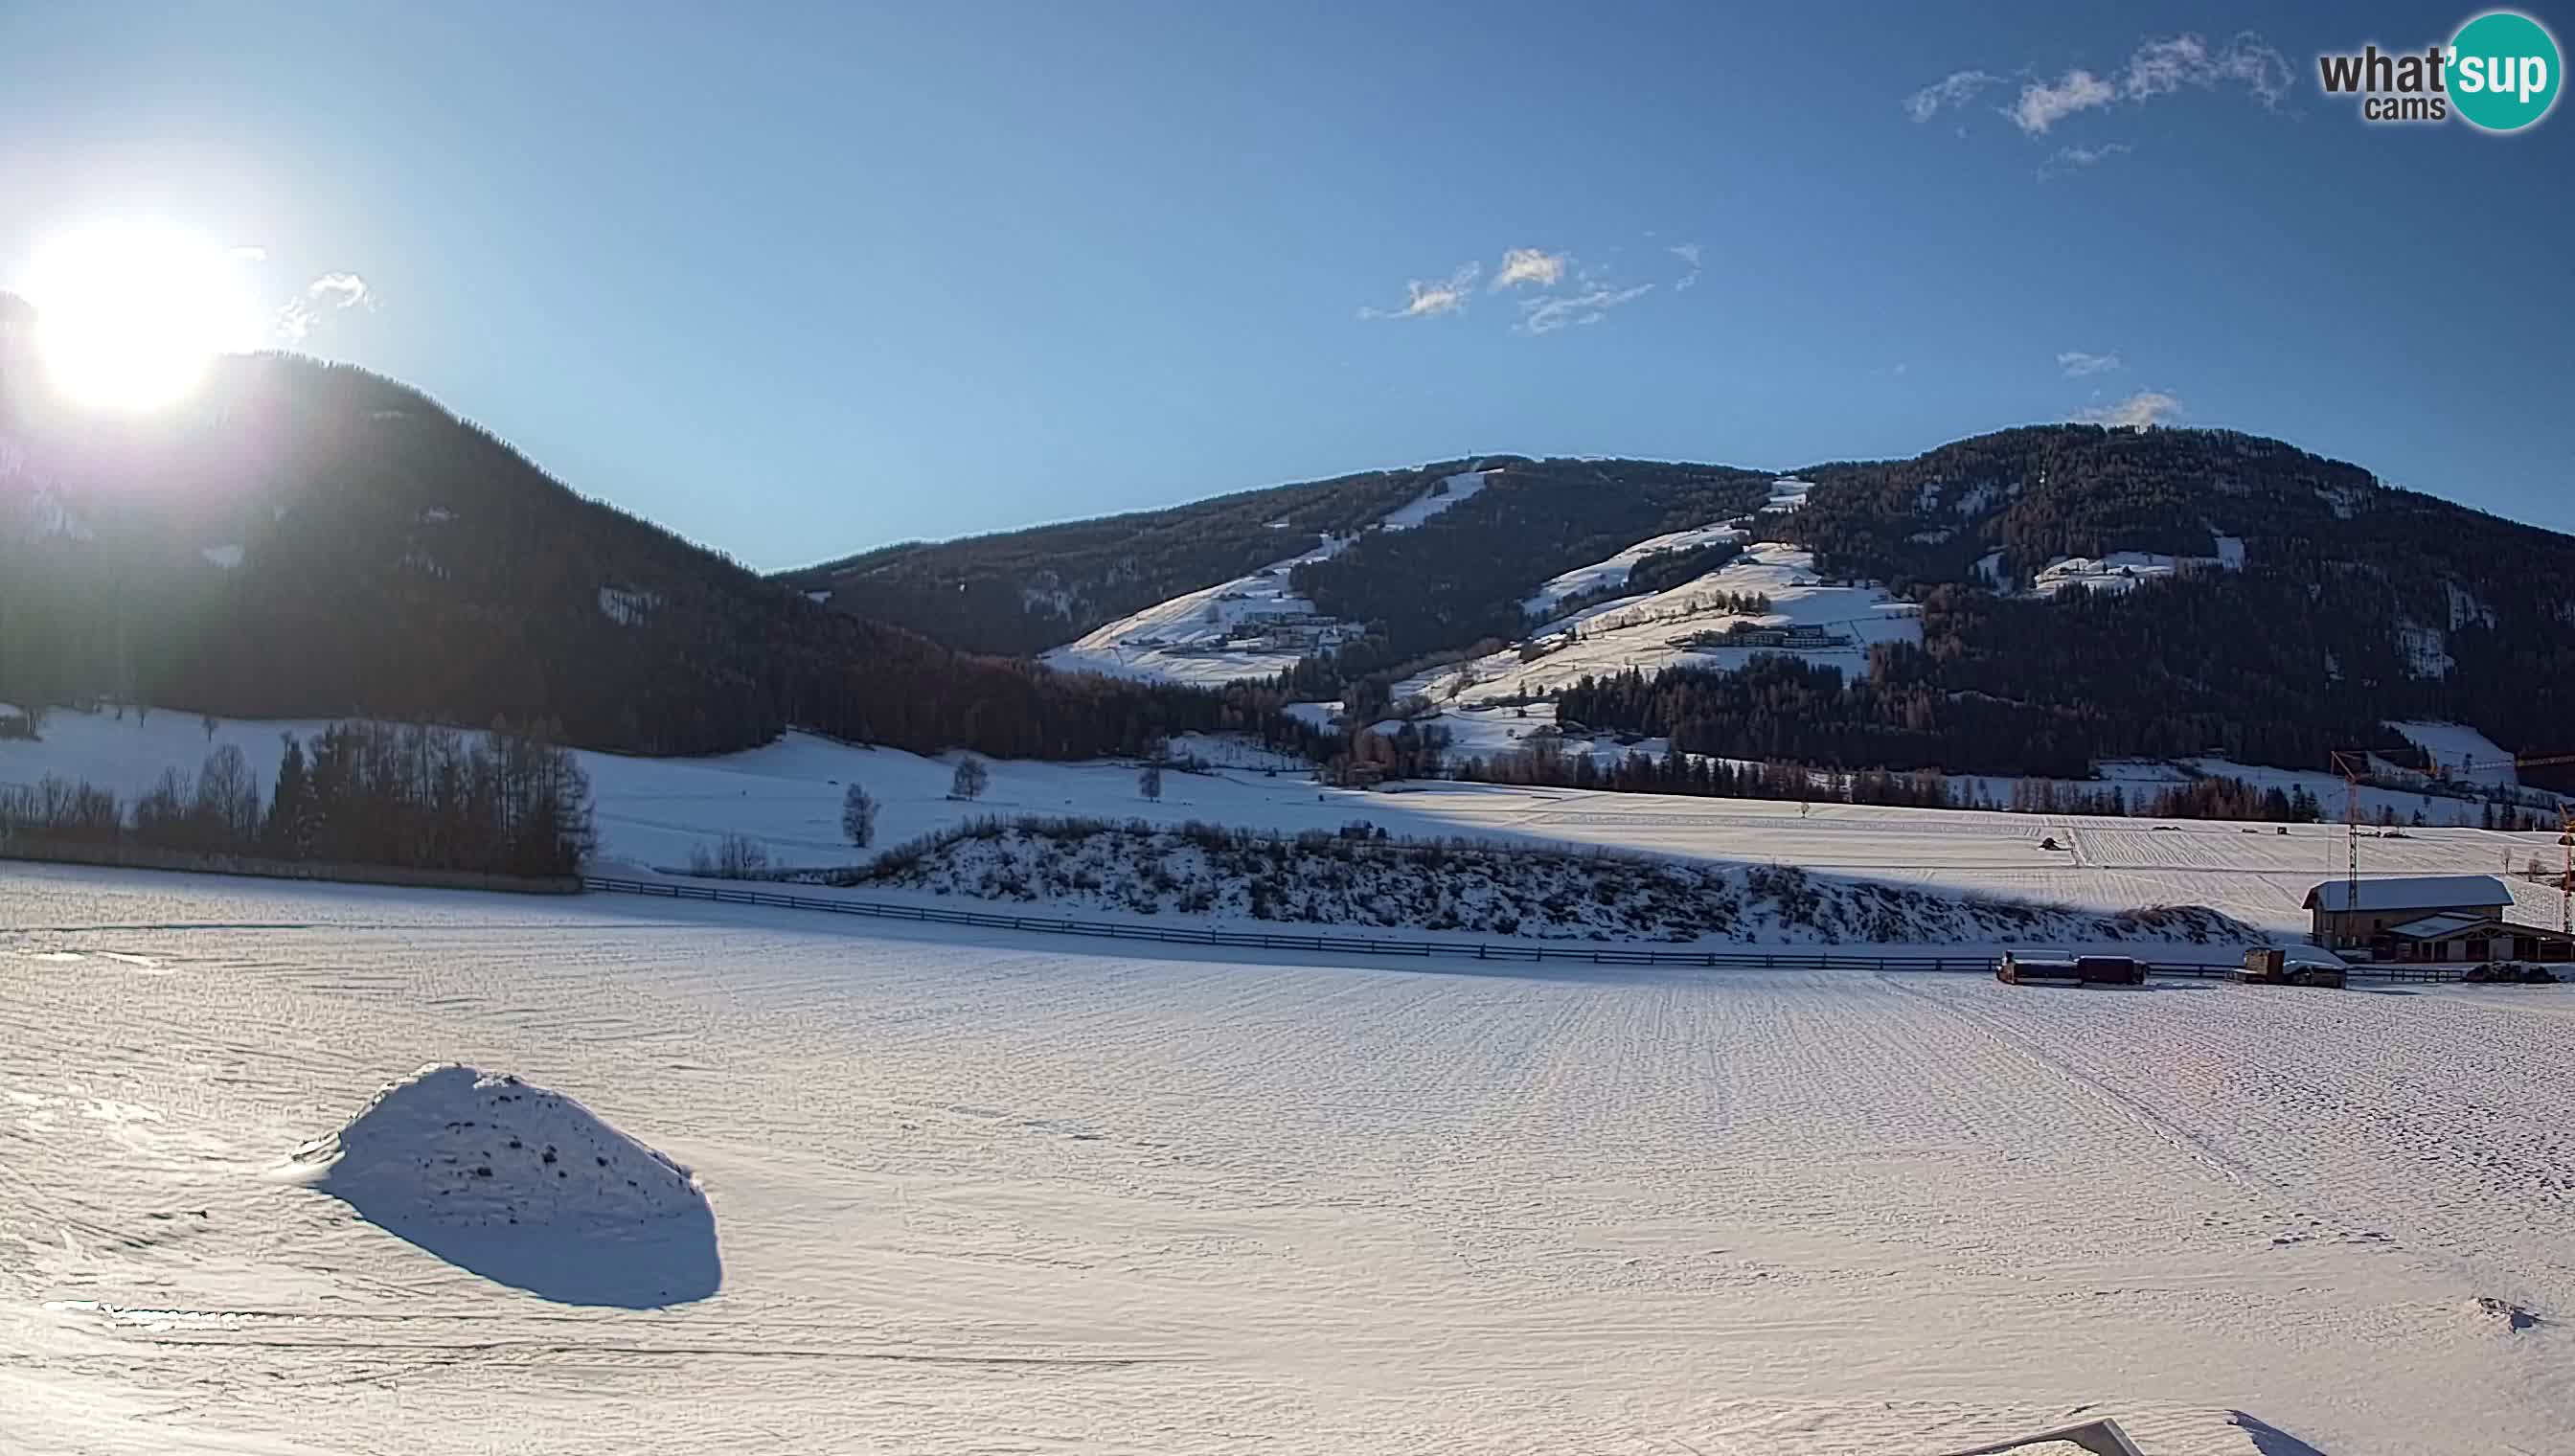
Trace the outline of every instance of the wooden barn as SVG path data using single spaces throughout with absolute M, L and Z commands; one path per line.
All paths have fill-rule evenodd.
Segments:
M 2319 945 L 2335 949 L 2370 947 L 2389 929 L 2437 915 L 2466 915 L 2478 920 L 2501 920 L 2513 905 L 2513 894 L 2501 879 L 2491 875 L 2378 877 L 2353 883 L 2341 878 L 2317 884 L 2305 895 L 2304 906 L 2311 912 L 2311 938 Z

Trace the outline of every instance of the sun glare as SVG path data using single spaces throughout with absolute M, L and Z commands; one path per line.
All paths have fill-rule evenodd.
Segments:
M 173 401 L 191 391 L 217 354 L 256 347 L 260 322 L 234 253 L 180 231 L 148 224 L 114 223 L 65 234 L 43 247 L 27 269 L 20 290 L 35 308 L 37 345 L 56 389 L 84 404 L 144 410 Z

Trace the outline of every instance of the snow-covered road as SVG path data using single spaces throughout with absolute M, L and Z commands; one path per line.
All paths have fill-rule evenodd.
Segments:
M 0 890 L 0 1449 L 37 1452 L 1120 1451 L 1774 1453 L 1955 1450 L 2099 1407 L 2157 1456 L 2296 1451 L 2229 1419 L 2240 1411 L 2332 1455 L 2559 1450 L 2575 1418 L 2575 987 L 2323 993 L 2214 985 L 2051 993 L 1981 979 L 1457 965 L 1380 969 L 1164 954 L 614 897 L 553 900 L 10 866 Z M 452 1266 L 276 1171 L 398 1075 L 450 1059 L 524 1076 L 698 1172 L 722 1243 L 722 1284 L 704 1299 L 643 1311 L 552 1303 Z

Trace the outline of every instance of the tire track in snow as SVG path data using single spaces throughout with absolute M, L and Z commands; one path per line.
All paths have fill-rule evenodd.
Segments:
M 2153 1108 L 2113 1087 L 2002 1019 L 1955 997 L 1934 995 L 1921 986 L 1906 983 L 1903 977 L 1874 972 L 1880 980 L 1907 995 L 1933 1006 L 1936 1012 L 1972 1030 L 1985 1041 L 2041 1069 L 2089 1095 L 2227 1183 L 2247 1187 L 2257 1180 L 2252 1170 L 2225 1155 L 2197 1135 L 2159 1115 Z M 2134 995 L 2142 992 L 2087 989 L 2070 994 L 2097 995 Z M 2040 994 L 2050 993 L 2054 988 L 2042 988 Z

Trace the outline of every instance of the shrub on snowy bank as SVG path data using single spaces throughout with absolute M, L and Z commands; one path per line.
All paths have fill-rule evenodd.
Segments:
M 1795 866 L 1708 863 L 1613 851 L 1510 845 L 1481 840 L 1391 838 L 1363 824 L 1291 835 L 1192 821 L 1177 827 L 1099 819 L 986 817 L 889 849 L 866 867 L 791 875 L 809 881 L 1149 915 L 1166 912 L 1240 919 L 1459 931 L 1550 938 L 1722 940 L 1764 943 L 2075 941 L 2253 942 L 2255 929 L 2210 908 L 2189 906 L 2100 913 L 1813 874 Z

